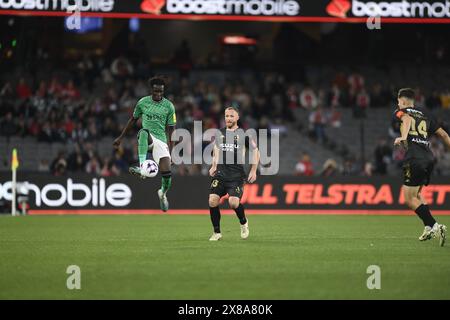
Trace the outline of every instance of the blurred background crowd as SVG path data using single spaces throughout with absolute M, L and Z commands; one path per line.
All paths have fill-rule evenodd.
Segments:
M 57 58 L 43 46 L 34 47 L 26 60 L 22 57 L 10 61 L 0 78 L 0 145 L 6 149 L 18 144 L 24 170 L 50 172 L 55 175 L 84 172 L 97 175 L 108 176 L 126 174 L 130 164 L 137 163 L 136 126 L 119 150 L 112 149 L 112 140 L 119 135 L 139 98 L 149 95 L 148 78 L 156 74 L 164 74 L 167 80 L 166 97 L 174 103 L 178 120 L 177 127 L 193 130 L 193 120 L 202 121 L 203 129 L 223 127 L 223 107 L 230 105 L 238 106 L 241 114 L 240 124 L 243 128 L 277 129 L 279 133 L 281 161 L 280 173 L 303 176 L 362 175 L 378 175 L 395 174 L 399 170 L 404 151 L 393 147 L 393 140 L 398 134 L 398 128 L 392 121 L 398 88 L 411 85 L 416 91 L 416 105 L 431 110 L 447 130 L 450 110 L 450 88 L 447 84 L 450 77 L 449 55 L 445 44 L 413 53 L 405 61 L 383 63 L 376 59 L 372 65 L 370 56 L 351 64 L 352 55 L 343 63 L 334 65 L 322 64 L 307 53 L 316 50 L 323 52 L 331 41 L 324 41 L 313 50 L 305 45 L 296 51 L 306 60 L 290 64 L 265 65 L 258 61 L 258 52 L 254 46 L 239 49 L 223 47 L 219 54 L 213 52 L 201 59 L 195 56 L 188 40 L 183 39 L 161 63 L 151 60 L 143 39 L 133 35 L 126 50 L 111 50 L 106 53 L 76 52 Z M 291 61 L 293 53 L 283 39 L 292 33 L 291 29 L 281 28 L 274 40 L 278 44 L 271 61 Z M 450 174 L 448 166 L 449 153 L 440 142 L 432 138 L 431 148 L 440 164 L 436 174 Z M 176 174 L 183 175 L 207 174 L 206 165 L 180 165 L 175 168 Z M 7 170 L 9 155 L 3 152 L 1 170 Z M 348 37 L 349 30 L 336 30 L 336 37 Z M 426 32 L 420 29 L 411 35 L 417 37 Z M 380 41 L 375 34 L 373 42 Z

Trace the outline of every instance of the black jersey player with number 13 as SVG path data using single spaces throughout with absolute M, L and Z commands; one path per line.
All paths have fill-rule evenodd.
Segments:
M 220 198 L 226 194 L 230 195 L 228 201 L 231 208 L 234 209 L 241 225 L 241 239 L 247 239 L 249 235 L 249 229 L 243 206 L 240 202 L 243 192 L 243 186 L 245 182 L 253 183 L 256 179 L 257 173 L 257 168 L 260 156 L 256 142 L 250 137 L 245 135 L 243 130 L 238 128 L 239 113 L 236 107 L 229 107 L 225 109 L 225 121 L 226 127 L 217 132 L 215 139 L 212 165 L 209 171 L 210 176 L 212 177 L 209 200 L 210 215 L 214 230 L 213 234 L 209 240 L 214 241 L 220 240 L 222 236 L 220 228 L 220 211 L 219 206 Z M 246 150 L 250 150 L 249 156 L 251 164 L 251 167 L 248 178 L 244 170 L 245 154 Z

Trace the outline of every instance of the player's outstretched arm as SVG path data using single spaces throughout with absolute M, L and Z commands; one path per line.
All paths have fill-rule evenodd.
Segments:
M 251 167 L 248 179 L 248 182 L 251 183 L 255 182 L 257 177 L 257 170 L 259 163 L 260 157 L 260 153 L 258 148 L 255 148 L 253 151 L 253 156 L 251 164 Z
M 450 149 L 450 138 L 448 134 L 444 129 L 440 128 L 435 132 L 442 140 L 443 140 L 447 147 L 448 148 Z
M 401 137 L 396 138 L 394 144 L 395 145 L 400 145 L 402 142 L 407 140 L 408 134 L 410 130 L 412 122 L 412 118 L 408 115 L 406 114 L 404 114 L 401 119 L 402 120 L 402 124 L 400 128 L 401 133 Z
M 212 177 L 216 174 L 218 161 L 219 159 L 219 150 L 217 146 L 215 145 L 214 144 L 213 152 L 213 156 L 212 163 L 211 167 L 209 171 L 210 176 Z
M 137 120 L 137 118 L 135 118 L 132 116 L 128 121 L 122 132 L 119 136 L 119 137 L 114 140 L 113 145 L 116 148 L 120 147 L 121 141 L 128 131 L 133 127 Z

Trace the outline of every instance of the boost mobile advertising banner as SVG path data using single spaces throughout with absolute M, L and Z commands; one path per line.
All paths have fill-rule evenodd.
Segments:
M 242 201 L 250 213 L 275 214 L 412 214 L 405 206 L 401 191 L 401 180 L 393 178 L 340 177 L 330 179 L 283 176 L 259 177 L 257 183 L 245 185 Z M 160 186 L 159 177 L 141 180 L 132 176 L 112 177 L 95 177 L 84 175 L 61 177 L 54 177 L 44 174 L 28 174 L 20 173 L 18 177 L 18 196 L 27 196 L 31 214 L 68 214 L 72 213 L 85 214 L 117 214 L 124 213 L 153 214 L 160 213 L 159 202 L 156 192 Z M 168 194 L 170 202 L 170 213 L 181 214 L 208 214 L 208 197 L 211 180 L 207 177 L 192 177 L 174 176 L 172 187 Z M 436 177 L 432 180 L 433 184 L 423 189 L 422 195 L 437 214 L 450 214 L 450 185 L 448 179 Z M 10 202 L 12 196 L 11 179 L 9 174 L 0 174 L 0 202 Z M 228 209 L 226 199 L 223 199 L 223 208 Z
M 304 21 L 317 22 L 366 22 L 368 17 L 380 17 L 382 22 L 409 23 L 450 23 L 450 0 L 437 0 L 433 1 L 413 0 L 370 1 L 364 0 L 0 0 L 0 14 L 24 15 L 62 16 L 71 14 L 75 11 L 79 11 L 81 15 L 88 16 L 118 18 L 172 19 L 209 20 L 280 21 L 300 22 Z

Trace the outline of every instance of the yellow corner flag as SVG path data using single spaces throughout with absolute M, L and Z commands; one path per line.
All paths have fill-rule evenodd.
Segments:
M 16 170 L 19 166 L 19 163 L 17 155 L 17 151 L 14 147 L 12 154 L 12 159 L 11 166 L 12 170 Z

